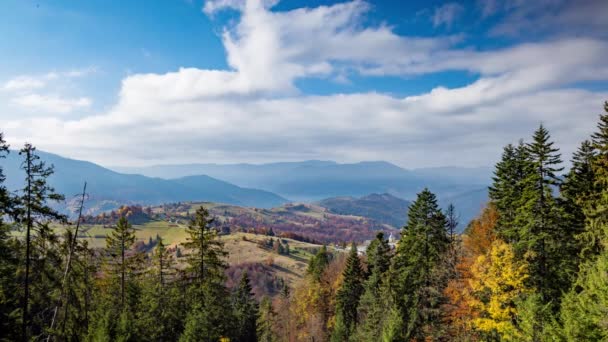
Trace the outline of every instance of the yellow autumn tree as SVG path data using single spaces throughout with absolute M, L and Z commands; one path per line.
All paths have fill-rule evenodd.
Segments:
M 470 283 L 473 293 L 470 305 L 478 310 L 481 315 L 472 321 L 473 326 L 479 331 L 489 334 L 497 334 L 505 341 L 518 340 L 519 333 L 514 323 L 517 317 L 516 300 L 528 292 L 524 284 L 529 275 L 527 264 L 515 260 L 514 251 L 510 245 L 500 240 L 496 240 L 487 254 L 479 256 L 471 268 L 472 277 Z
M 470 329 L 472 321 L 479 316 L 478 310 L 470 305 L 473 291 L 470 286 L 470 280 L 472 279 L 471 268 L 479 256 L 487 254 L 496 238 L 494 230 L 498 219 L 498 213 L 494 205 L 490 204 L 483 210 L 480 215 L 471 222 L 465 232 L 461 237 L 461 243 L 457 251 L 456 277 L 450 279 L 444 293 L 449 301 L 443 306 L 444 314 L 444 322 L 448 328 L 446 333 L 450 340 L 458 340 L 475 341 L 476 337 L 473 331 Z

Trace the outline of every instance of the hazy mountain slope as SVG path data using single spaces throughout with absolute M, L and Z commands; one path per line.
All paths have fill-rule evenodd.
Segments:
M 39 155 L 46 164 L 55 166 L 55 174 L 50 178 L 50 182 L 58 192 L 65 194 L 68 198 L 82 191 L 83 182 L 87 180 L 90 197 L 89 208 L 103 201 L 116 202 L 117 205 L 127 203 L 156 204 L 168 202 L 207 200 L 247 206 L 272 207 L 287 202 L 283 197 L 264 191 L 244 188 L 206 176 L 194 177 L 187 179 L 168 180 L 137 175 L 130 175 L 118 173 L 89 162 L 70 159 L 39 151 Z M 4 167 L 7 178 L 8 189 L 15 190 L 22 187 L 24 176 L 19 167 L 21 159 L 17 152 L 13 151 L 6 159 L 0 161 Z
M 229 165 L 207 164 L 172 165 L 132 169 L 126 171 L 169 178 L 190 174 L 204 174 L 242 186 L 263 189 L 297 201 L 317 201 L 325 198 L 351 196 L 359 197 L 374 193 L 386 193 L 408 200 L 413 200 L 419 192 L 426 186 L 437 195 L 443 207 L 453 201 L 461 217 L 462 226 L 465 226 L 470 218 L 477 214 L 486 201 L 487 186 L 491 180 L 491 169 L 482 167 L 474 168 L 450 167 L 442 167 L 407 170 L 387 162 L 365 162 L 350 164 L 341 164 L 329 161 L 317 161 L 313 161 L 258 164 L 233 164 Z
M 366 196 L 358 198 L 350 197 L 337 197 L 325 199 L 318 202 L 318 204 L 333 213 L 343 215 L 355 215 L 364 216 L 392 226 L 396 228 L 402 227 L 406 223 L 408 209 L 410 202 L 404 200 L 388 194 L 371 194 Z

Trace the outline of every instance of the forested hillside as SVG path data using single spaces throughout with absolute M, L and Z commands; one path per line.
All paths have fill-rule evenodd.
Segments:
M 71 222 L 49 204 L 64 199 L 48 182 L 54 171 L 29 143 L 10 156 L 19 160 L 20 172 L 7 179 L 0 168 L 0 340 L 16 341 L 462 341 L 608 341 L 608 101 L 594 131 L 571 158 L 571 168 L 567 170 L 558 146 L 542 123 L 527 139 L 505 146 L 488 190 L 489 202 L 459 235 L 457 201 L 443 210 L 432 188 L 420 190 L 410 205 L 396 246 L 378 231 L 362 254 L 354 243 L 345 251 L 304 243 L 295 248 L 295 240 L 283 241 L 269 228 L 253 242 L 262 249 L 290 258 L 303 273 L 287 282 L 264 275 L 272 267 L 283 267 L 283 274 L 295 271 L 273 260 L 243 264 L 235 268 L 234 256 L 228 255 L 230 248 L 254 248 L 249 244 L 239 244 L 229 238 L 231 221 L 222 221 L 221 214 L 212 215 L 204 204 L 182 210 L 177 206 L 175 214 L 184 213 L 183 242 L 171 245 L 158 236 L 150 250 L 139 245 L 133 223 L 142 218 L 129 210 L 118 211 L 105 225 L 109 232 L 98 247 L 78 237 L 87 222 L 81 216 Z M 283 215 L 301 215 L 308 209 L 285 205 Z M 3 167 L 10 149 L 0 134 L 0 154 Z M 252 214 L 244 225 L 264 225 L 260 217 Z M 78 211 L 87 204 L 86 189 L 77 202 Z M 311 230 L 319 224 L 310 212 Z M 260 284 L 273 296 L 261 296 Z M 8 191 L 5 184 L 15 184 L 16 191 Z M 250 236 L 239 233 L 236 239 L 247 240 Z M 295 232 L 305 237 L 306 229 Z M 153 217 L 153 209 L 144 214 Z

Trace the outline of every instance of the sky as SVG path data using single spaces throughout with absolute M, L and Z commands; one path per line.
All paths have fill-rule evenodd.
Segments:
M 608 95 L 608 3 L 602 0 L 496 0 L 449 2 L 431 1 L 176 0 L 134 1 L 4 0 L 0 14 L 0 129 L 14 149 L 28 141 L 42 150 L 110 166 L 138 166 L 185 163 L 255 163 L 317 159 L 344 162 L 383 160 L 408 168 L 444 166 L 491 166 L 497 161 L 504 145 L 528 139 L 541 123 L 548 128 L 566 160 L 593 131 Z

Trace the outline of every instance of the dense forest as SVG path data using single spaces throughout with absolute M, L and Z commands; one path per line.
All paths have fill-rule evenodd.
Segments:
M 67 217 L 54 210 L 50 203 L 63 199 L 46 180 L 54 170 L 38 158 L 35 148 L 28 143 L 18 152 L 22 158 L 23 190 L 13 193 L 0 186 L 0 340 L 9 341 L 447 341 L 608 341 L 608 101 L 596 129 L 571 158 L 571 168 L 565 173 L 562 158 L 547 129 L 541 124 L 528 140 L 506 146 L 496 167 L 487 205 L 461 235 L 456 233 L 458 218 L 454 206 L 442 210 L 435 195 L 428 189 L 422 190 L 411 204 L 397 247 L 392 249 L 383 233 L 378 232 L 362 257 L 354 246 L 345 254 L 322 246 L 309 262 L 306 277 L 294 287 L 283 286 L 274 298 L 254 298 L 249 272 L 243 272 L 238 283 L 227 285 L 226 252 L 208 211 L 202 207 L 192 214 L 181 257 L 169 252 L 161 238 L 149 254 L 134 247 L 135 237 L 128 213 L 117 216 L 104 248 L 90 248 L 85 240 L 77 239 L 80 219 L 69 224 Z M 10 150 L 0 134 L 0 152 L 3 158 Z M 60 222 L 66 229 L 53 229 Z M 6 181 L 0 170 L 0 182 Z

